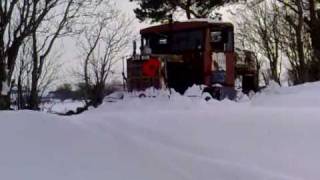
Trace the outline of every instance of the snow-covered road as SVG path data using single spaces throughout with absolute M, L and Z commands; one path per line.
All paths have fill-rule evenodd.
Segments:
M 320 83 L 315 83 L 293 88 L 286 88 L 266 91 L 249 102 L 238 103 L 227 101 L 220 102 L 214 101 L 206 102 L 200 99 L 193 99 L 177 96 L 170 99 L 164 98 L 129 99 L 116 103 L 108 103 L 77 116 L 65 117 L 27 111 L 15 112 L 0 112 L 0 179 L 11 180 L 148 180 L 297 180 L 320 180 L 319 162 L 320 158 L 320 117 L 319 113 L 320 103 Z

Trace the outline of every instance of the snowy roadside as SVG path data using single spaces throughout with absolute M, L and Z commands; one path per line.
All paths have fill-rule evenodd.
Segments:
M 97 109 L 93 109 L 77 116 L 65 117 L 27 111 L 13 112 L 0 112 L 0 141 L 1 145 L 0 162 L 0 179 L 19 180 L 23 179 L 30 180 L 87 180 L 91 179 L 98 180 L 102 179 L 119 180 L 181 180 L 210 180 L 214 179 L 221 180 L 316 180 L 320 178 L 320 174 L 318 170 L 320 143 L 318 139 L 320 132 L 319 97 L 320 83 L 314 83 L 292 88 L 270 89 L 256 96 L 253 100 L 239 103 L 226 100 L 221 102 L 215 101 L 207 102 L 201 99 L 189 98 L 177 95 L 170 98 L 165 97 L 157 98 L 129 98 L 113 103 L 106 103 Z

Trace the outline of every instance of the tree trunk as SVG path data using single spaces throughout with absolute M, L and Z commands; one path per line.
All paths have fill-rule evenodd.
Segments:
M 302 83 L 307 82 L 308 80 L 308 69 L 307 69 L 304 55 L 304 51 L 302 35 L 303 31 L 304 20 L 303 13 L 302 1 L 298 0 L 295 1 L 297 1 L 298 13 L 298 23 L 296 29 L 296 37 L 297 49 L 299 61 L 299 82 Z
M 23 93 L 22 80 L 21 73 L 20 73 L 18 78 L 17 89 L 18 87 L 17 102 L 18 107 L 19 111 L 20 109 L 24 109 L 25 107 L 25 103 Z
M 270 62 L 270 66 L 272 79 L 273 80 L 281 86 L 280 77 L 279 79 L 278 64 L 278 58 L 276 57 L 277 58 L 272 58 L 274 59 Z
M 186 6 L 186 11 L 185 9 L 186 13 L 187 19 L 191 19 L 191 11 L 190 13 L 191 0 L 188 0 Z
M 38 59 L 37 47 L 36 43 L 37 43 L 36 39 L 36 35 L 35 31 L 32 35 L 33 43 L 33 52 L 32 57 L 33 55 L 33 64 L 32 75 L 31 90 L 29 102 L 29 108 L 33 110 L 37 110 L 39 109 L 38 106 L 39 105 L 38 98 L 38 90 L 37 86 L 38 82 L 38 70 L 39 72 L 38 65 L 39 64 Z
M 319 36 L 320 28 L 320 14 L 317 16 L 316 8 L 315 7 L 316 5 L 314 0 L 309 0 L 310 22 L 311 36 L 311 40 L 313 52 L 313 56 L 312 58 L 313 62 L 312 66 L 312 72 L 313 79 L 311 80 L 317 81 L 315 80 L 320 80 L 320 34 Z
M 8 93 L 3 94 L 3 90 L 7 87 L 2 86 L 7 82 L 7 75 L 5 59 L 4 50 L 4 46 L 2 42 L 0 42 L 0 110 L 8 110 L 10 107 L 10 95 L 9 97 Z
M 4 92 L 7 91 L 5 88 L 8 88 L 3 86 L 6 82 L 7 84 L 6 77 L 6 72 L 5 67 L 1 62 L 0 67 L 0 110 L 6 110 L 10 109 L 10 97 L 9 92 Z

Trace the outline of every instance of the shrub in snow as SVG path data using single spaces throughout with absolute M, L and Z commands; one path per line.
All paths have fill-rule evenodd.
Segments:
M 277 83 L 274 81 L 270 81 L 269 85 L 261 91 L 263 92 L 261 93 L 270 94 L 278 94 L 279 92 L 279 90 L 281 86 Z

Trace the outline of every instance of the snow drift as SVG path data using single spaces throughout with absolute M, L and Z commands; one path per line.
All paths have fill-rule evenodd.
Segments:
M 277 85 L 273 83 L 272 85 L 264 90 L 260 93 L 253 99 L 252 104 L 256 106 L 281 107 L 287 107 L 306 108 L 319 107 L 320 109 L 320 83 L 316 82 L 318 83 L 307 83 L 302 85 L 290 87 L 288 88 L 281 88 Z
M 320 178 L 320 173 L 318 169 L 320 146 L 319 140 L 320 132 L 319 103 L 309 103 L 309 99 L 319 100 L 320 82 L 296 87 L 279 89 L 275 87 L 255 96 L 253 100 L 239 103 L 226 100 L 221 102 L 215 101 L 208 101 L 176 95 L 171 98 L 164 97 L 139 99 L 140 98 L 128 98 L 115 103 L 107 103 L 98 108 L 89 111 L 77 116 L 65 117 L 27 111 L 13 112 L 0 112 L 0 179 L 15 180 L 103 180 L 107 179 L 114 180 L 236 180 L 316 180 Z

